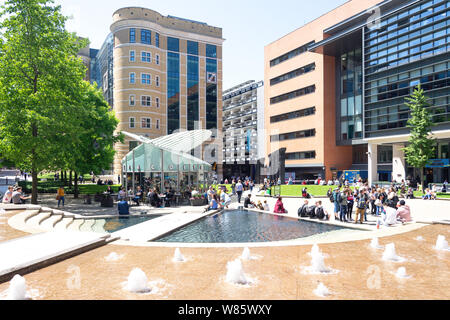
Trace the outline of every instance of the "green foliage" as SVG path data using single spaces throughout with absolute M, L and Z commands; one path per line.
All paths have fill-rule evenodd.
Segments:
M 32 172 L 33 180 L 37 184 L 37 174 L 43 171 L 72 170 L 82 174 L 92 171 L 98 173 L 103 169 L 109 169 L 114 155 L 113 144 L 123 138 L 114 134 L 118 121 L 111 112 L 100 91 L 85 81 L 86 68 L 77 54 L 80 49 L 87 46 L 89 42 L 65 30 L 66 18 L 60 12 L 60 6 L 52 6 L 53 0 L 7 0 L 0 15 L 0 138 L 0 153 L 23 170 Z M 32 202 L 37 203 L 37 185 L 34 185 Z
M 435 142 L 433 138 L 430 137 L 431 128 L 433 124 L 431 116 L 427 108 L 429 105 L 423 90 L 419 85 L 410 96 L 405 99 L 409 102 L 405 103 L 411 109 L 411 116 L 407 123 L 407 127 L 410 128 L 410 134 L 408 146 L 403 149 L 405 153 L 405 158 L 408 163 L 409 164 L 414 167 L 423 169 L 434 155 L 434 146 Z
M 107 190 L 108 185 L 84 184 L 78 185 L 80 194 L 92 194 L 101 193 Z M 60 185 L 59 182 L 48 181 L 46 182 L 38 182 L 38 193 L 56 193 Z M 18 184 L 23 188 L 24 192 L 29 193 L 31 192 L 31 182 L 20 181 Z M 64 187 L 66 194 L 73 194 L 75 191 L 73 187 Z M 117 193 L 121 185 L 111 185 L 113 192 Z

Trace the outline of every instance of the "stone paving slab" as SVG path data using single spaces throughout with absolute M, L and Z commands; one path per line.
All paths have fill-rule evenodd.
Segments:
M 7 281 L 15 274 L 24 274 L 36 269 L 41 264 L 49 265 L 55 262 L 61 257 L 65 258 L 69 254 L 73 254 L 76 252 L 84 252 L 86 248 L 99 245 L 104 244 L 109 235 L 100 235 L 96 233 L 92 233 L 70 232 L 66 231 L 64 232 L 50 232 L 33 235 L 11 240 L 0 243 L 0 282 Z

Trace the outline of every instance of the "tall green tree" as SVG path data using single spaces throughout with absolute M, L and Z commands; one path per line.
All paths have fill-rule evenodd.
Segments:
M 37 174 L 43 170 L 59 170 L 58 161 L 78 138 L 77 108 L 76 101 L 80 101 L 80 86 L 85 75 L 86 69 L 77 55 L 80 49 L 88 45 L 86 40 L 79 39 L 76 35 L 65 30 L 66 17 L 62 16 L 60 6 L 53 6 L 52 0 L 6 0 L 0 14 L 0 134 L 3 138 L 0 142 L 0 152 L 22 169 L 32 173 L 32 203 L 37 203 Z
M 420 170 L 420 180 L 423 187 L 424 187 L 424 177 L 423 173 L 425 167 L 434 156 L 434 148 L 435 140 L 431 136 L 431 129 L 433 124 L 431 116 L 427 108 L 430 106 L 424 93 L 423 89 L 419 85 L 410 96 L 406 98 L 407 102 L 406 104 L 411 111 L 411 115 L 407 123 L 407 127 L 410 128 L 409 144 L 403 149 L 405 153 L 405 158 L 408 164 Z
M 75 172 L 75 197 L 78 197 L 78 186 L 77 179 L 79 174 L 86 174 L 92 172 L 99 174 L 103 170 L 109 169 L 113 161 L 115 152 L 113 147 L 116 142 L 123 141 L 123 134 L 114 135 L 114 132 L 119 122 L 112 111 L 109 110 L 109 106 L 100 90 L 87 82 L 83 82 L 82 87 L 82 96 L 79 105 L 80 110 L 79 114 L 79 138 L 71 144 L 71 147 L 66 154 L 66 160 L 68 169 Z

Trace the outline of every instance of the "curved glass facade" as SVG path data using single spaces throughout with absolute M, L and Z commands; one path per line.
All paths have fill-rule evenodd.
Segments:
M 180 128 L 180 58 L 179 53 L 167 52 L 167 99 L 168 103 L 167 116 L 167 134 L 171 134 L 176 130 Z

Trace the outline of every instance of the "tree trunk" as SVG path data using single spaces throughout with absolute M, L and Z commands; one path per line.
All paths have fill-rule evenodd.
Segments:
M 31 203 L 36 205 L 37 203 L 37 197 L 38 177 L 38 173 L 34 168 L 32 171 L 32 196 Z
M 423 167 L 421 167 L 420 170 L 420 178 L 422 187 L 422 191 L 424 195 L 425 193 L 425 184 L 423 171 Z
M 78 199 L 79 192 L 78 191 L 78 177 L 77 172 L 74 172 L 74 199 Z
M 70 169 L 69 176 L 69 187 L 72 187 L 72 172 Z

